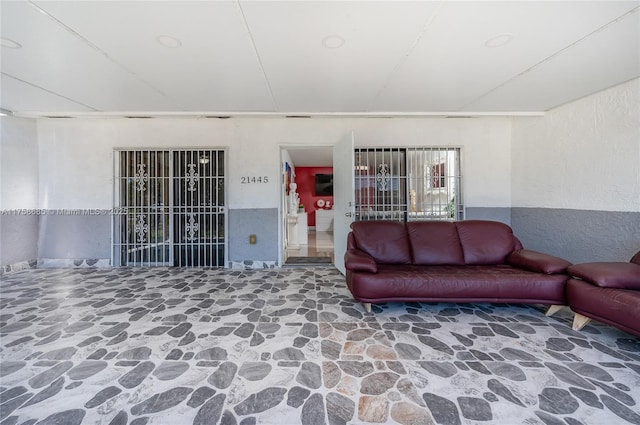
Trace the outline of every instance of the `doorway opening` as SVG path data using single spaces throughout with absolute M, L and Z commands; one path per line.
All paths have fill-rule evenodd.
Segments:
M 332 266 L 334 262 L 333 211 L 333 188 L 332 184 L 333 168 L 333 146 L 289 146 L 281 148 L 281 157 L 283 177 L 282 192 L 282 263 L 284 267 L 307 266 Z

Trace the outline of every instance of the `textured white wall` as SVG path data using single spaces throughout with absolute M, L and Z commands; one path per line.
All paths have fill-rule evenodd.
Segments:
M 462 148 L 465 204 L 470 207 L 509 207 L 511 203 L 511 153 L 510 148 L 511 120 L 506 118 L 440 119 L 292 119 L 270 118 L 265 119 L 240 118 L 227 120 L 207 119 L 93 119 L 39 120 L 38 127 L 40 146 L 40 208 L 108 208 L 112 207 L 113 147 L 153 148 L 158 147 L 225 147 L 228 151 L 228 184 L 229 208 L 278 208 L 280 201 L 280 145 L 327 145 L 339 140 L 347 131 L 355 130 L 357 146 L 458 146 Z M 241 184 L 241 176 L 269 176 L 269 184 Z
M 512 157 L 512 191 L 513 207 L 527 207 L 636 212 L 640 211 L 640 79 L 636 79 L 550 111 L 543 117 L 513 118 Z
M 35 120 L 10 117 L 0 117 L 0 180 L 1 184 L 0 201 L 0 209 L 38 208 L 38 143 L 37 126 Z

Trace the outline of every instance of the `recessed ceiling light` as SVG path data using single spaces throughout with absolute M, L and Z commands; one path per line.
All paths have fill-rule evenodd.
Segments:
M 7 38 L 1 37 L 0 38 L 0 46 L 14 49 L 18 49 L 23 48 L 21 44 L 13 40 Z
M 502 33 L 504 34 L 499 34 L 492 37 L 488 39 L 484 43 L 486 47 L 491 48 L 500 47 L 505 45 L 509 43 L 514 39 L 514 35 L 510 33 Z
M 342 47 L 345 43 L 345 39 L 342 37 L 338 35 L 330 35 L 323 38 L 322 43 L 323 46 L 329 49 L 336 49 Z
M 161 35 L 156 37 L 156 41 L 163 46 L 169 48 L 177 48 L 181 47 L 182 43 L 180 40 L 171 36 L 165 35 Z

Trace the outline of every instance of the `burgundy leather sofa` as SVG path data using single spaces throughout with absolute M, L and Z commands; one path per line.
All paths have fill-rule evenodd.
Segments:
M 573 276 L 567 283 L 567 296 L 570 307 L 575 313 L 573 325 L 573 330 L 579 330 L 583 327 L 592 319 L 605 323 L 640 337 L 640 250 L 628 263 L 622 262 L 599 262 L 571 265 L 566 271 Z
M 347 284 L 355 299 L 363 303 L 365 310 L 371 312 L 371 304 L 401 301 L 442 302 L 523 303 L 551 305 L 546 314 L 550 315 L 566 305 L 565 286 L 569 276 L 564 272 L 571 263 L 563 259 L 533 251 L 524 249 L 508 225 L 494 221 L 470 220 L 457 222 L 435 221 L 425 221 L 404 223 L 388 221 L 362 221 L 352 223 L 348 237 L 345 258 Z

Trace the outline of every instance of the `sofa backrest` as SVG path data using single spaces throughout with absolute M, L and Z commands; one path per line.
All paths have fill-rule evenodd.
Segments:
M 464 262 L 468 265 L 488 265 L 505 264 L 507 256 L 517 249 L 522 247 L 519 241 L 513 234 L 511 227 L 503 223 L 493 221 L 477 220 L 468 220 L 466 221 L 460 221 L 455 223 L 464 255 Z
M 522 244 L 513 234 L 511 227 L 503 223 L 485 220 L 468 220 L 459 222 L 436 221 L 421 221 L 404 223 L 392 221 L 361 221 L 350 224 L 352 231 L 348 237 L 348 248 L 356 247 L 369 255 L 379 264 L 451 265 L 489 265 L 506 264 L 507 257 L 516 250 L 522 248 Z
M 351 223 L 352 234 L 358 248 L 368 254 L 379 264 L 411 264 L 412 260 L 411 255 L 411 250 L 407 233 L 404 223 L 391 221 L 360 221 Z
M 418 265 L 464 265 L 465 261 L 464 254 L 458 234 L 457 228 L 455 222 L 437 221 L 417 221 L 415 222 L 408 222 L 406 225 L 412 252 L 413 264 Z

